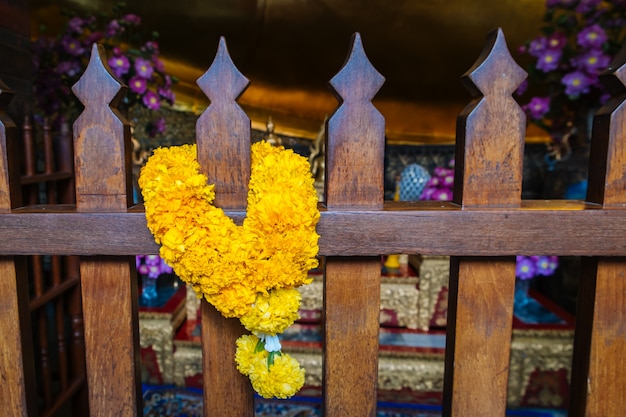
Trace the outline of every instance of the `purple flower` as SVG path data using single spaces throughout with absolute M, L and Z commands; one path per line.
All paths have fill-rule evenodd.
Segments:
M 579 69 L 586 71 L 589 75 L 596 75 L 600 72 L 604 70 L 609 66 L 611 59 L 608 55 L 604 54 L 601 49 L 592 49 L 583 55 L 575 59 L 576 65 Z
M 436 189 L 437 188 L 432 188 L 427 186 L 427 187 L 424 188 L 420 197 L 420 200 L 424 200 L 429 201 L 427 200 L 432 200 L 432 196 Z
M 121 19 L 124 21 L 132 25 L 140 25 L 141 21 L 141 19 L 138 15 L 132 14 L 127 14 Z
M 151 77 L 153 73 L 153 69 L 152 65 L 150 61 L 143 58 L 137 58 L 135 61 L 134 67 L 138 75 L 142 77 L 147 79 L 151 78 Z
M 537 120 L 541 119 L 550 109 L 550 97 L 533 97 L 523 108 L 524 110 L 532 119 Z
M 165 66 L 162 60 L 158 58 L 159 57 L 155 54 L 153 57 L 153 58 L 152 62 L 155 70 L 162 73 L 165 71 Z
M 562 49 L 566 44 L 567 43 L 567 39 L 564 33 L 560 32 L 556 32 L 546 38 L 546 47 L 547 49 L 558 50 Z
M 145 264 L 142 264 L 137 267 L 137 272 L 142 275 L 147 275 L 149 272 L 149 266 Z
M 558 257 L 554 256 L 538 256 L 535 261 L 536 269 L 536 274 L 546 276 L 552 275 L 555 271 L 558 265 Z
M 129 81 L 129 87 L 132 92 L 142 95 L 145 92 L 147 88 L 147 84 L 146 79 L 142 77 L 134 76 Z
M 158 110 L 160 107 L 160 100 L 158 96 L 155 92 L 154 92 L 150 90 L 146 91 L 142 98 L 142 101 L 144 105 L 148 108 L 152 110 Z
M 452 191 L 448 189 L 440 188 L 438 188 L 432 193 L 431 198 L 432 200 L 439 201 L 448 201 L 452 200 Z
M 546 50 L 547 42 L 546 38 L 542 37 L 537 38 L 531 41 L 528 47 L 528 53 L 532 56 L 536 57 L 540 57 L 544 52 Z
M 121 26 L 117 20 L 113 20 L 107 25 L 106 32 L 106 36 L 110 38 L 110 37 L 114 37 L 124 32 L 124 28 Z
M 454 171 L 451 169 L 446 168 L 437 166 L 439 167 L 437 167 L 434 168 L 433 172 L 435 176 L 441 178 L 442 180 L 445 176 L 453 174 Z
M 171 266 L 170 266 L 161 259 L 161 263 L 160 265 L 161 269 L 161 273 L 165 273 L 168 274 L 173 272 L 173 270 Z
M 557 69 L 562 53 L 562 50 L 547 50 L 539 56 L 537 61 L 537 65 L 536 65 L 538 69 L 544 72 L 549 72 Z
M 159 87 L 157 91 L 160 97 L 164 99 L 171 105 L 173 105 L 175 100 L 175 95 L 171 89 L 167 88 Z
M 565 87 L 565 94 L 573 98 L 577 98 L 581 94 L 588 93 L 590 89 L 591 81 L 583 72 L 579 71 L 575 71 L 569 73 L 564 76 L 561 82 Z
M 84 20 L 79 17 L 74 17 L 68 21 L 68 30 L 73 33 L 78 34 L 82 33 L 83 31 L 83 21 Z
M 427 181 L 426 186 L 426 187 L 430 187 L 435 188 L 440 186 L 441 184 L 441 179 L 437 176 L 433 176 Z
M 145 263 L 148 265 L 158 265 L 161 263 L 161 259 L 160 256 L 156 255 L 146 255 L 145 258 Z
M 165 119 L 164 117 L 160 117 L 154 124 L 158 133 L 162 133 L 165 132 L 166 124 Z
M 535 264 L 530 257 L 522 256 L 516 256 L 516 276 L 519 278 L 524 280 L 532 278 L 535 276 L 536 268 Z
M 607 36 L 603 28 L 598 24 L 594 24 L 583 29 L 577 36 L 577 42 L 581 47 L 586 48 L 597 48 L 602 46 L 607 40 Z
M 81 44 L 80 40 L 67 36 L 62 39 L 61 43 L 65 51 L 69 54 L 74 56 L 78 56 L 82 55 L 85 51 Z
M 116 77 L 121 78 L 121 76 L 127 73 L 130 68 L 130 62 L 126 56 L 119 54 L 121 55 L 113 55 L 108 61 L 109 66 L 116 76 Z
M 145 265 L 148 266 L 148 275 L 149 277 L 154 279 L 158 278 L 161 273 L 161 270 L 159 266 L 157 265 Z

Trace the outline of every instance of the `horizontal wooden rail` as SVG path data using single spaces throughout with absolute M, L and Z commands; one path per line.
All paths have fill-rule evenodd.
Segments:
M 59 172 L 47 173 L 42 173 L 38 174 L 28 175 L 21 176 L 21 184 L 24 185 L 38 184 L 44 182 L 55 182 L 57 181 L 73 179 L 73 173 L 65 171 L 57 171 Z
M 381 255 L 380 248 L 384 247 L 386 253 L 416 253 L 430 255 L 473 256 L 500 256 L 522 254 L 577 256 L 624 256 L 626 252 L 626 209 L 602 209 L 598 205 L 574 201 L 523 201 L 521 208 L 485 209 L 463 209 L 451 203 L 418 202 L 414 203 L 386 203 L 382 211 L 348 210 L 328 210 L 321 207 L 321 218 L 317 229 L 320 236 L 320 255 L 352 256 Z M 24 208 L 0 215 L 0 255 L 12 254 L 17 255 L 46 254 L 103 255 L 158 254 L 158 248 L 146 226 L 143 210 L 138 206 L 126 212 L 99 213 L 76 212 L 72 206 L 44 206 Z M 240 224 L 246 214 L 242 211 L 226 210 L 227 214 Z M 562 240 L 575 240 L 576 244 L 563 249 Z

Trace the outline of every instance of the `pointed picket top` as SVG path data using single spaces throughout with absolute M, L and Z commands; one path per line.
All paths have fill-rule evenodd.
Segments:
M 111 71 L 106 63 L 106 54 L 103 46 L 94 43 L 92 47 L 91 56 L 87 68 L 79 80 L 72 87 L 72 91 L 85 107 L 87 111 L 103 106 L 115 108 L 126 92 L 127 87 L 117 79 Z M 97 91 L 97 95 L 93 93 Z
M 502 29 L 498 28 L 488 34 L 485 46 L 479 58 L 473 66 L 463 75 L 462 80 L 470 92 L 474 95 L 482 94 L 483 96 L 498 95 L 511 96 L 528 75 L 515 61 L 510 54 L 506 42 Z
M 358 32 L 353 35 L 352 40 L 351 50 L 345 63 L 339 72 L 331 79 L 330 83 L 339 96 L 344 101 L 372 100 L 375 95 L 384 83 L 385 79 L 373 66 L 366 55 L 363 46 L 360 34 Z M 358 88 L 354 88 L 357 80 L 362 81 Z
M 626 206 L 626 160 L 624 156 L 626 152 L 626 111 L 623 105 L 626 92 L 626 42 L 606 70 L 600 76 L 600 80 L 612 98 L 602 107 L 597 111 L 594 117 L 590 155 L 590 160 L 594 161 L 589 173 L 589 180 L 587 200 L 607 207 L 612 206 L 622 207 Z
M 521 202 L 521 192 L 523 169 L 523 155 L 526 125 L 526 115 L 512 95 L 528 74 L 511 58 L 502 30 L 498 29 L 488 33 L 485 45 L 476 63 L 463 75 L 462 80 L 474 98 L 470 105 L 465 108 L 457 120 L 457 145 L 463 152 L 463 158 L 456 158 L 454 201 L 464 207 L 507 207 L 518 206 Z
M 132 203 L 132 178 L 130 162 L 126 155 L 130 153 L 130 123 L 117 111 L 117 106 L 127 89 L 113 74 L 106 63 L 104 47 L 94 44 L 88 66 L 79 80 L 71 89 L 85 107 L 73 125 L 77 210 L 82 211 L 97 210 L 101 211 L 125 209 Z
M 210 104 L 199 117 L 196 123 L 196 133 L 197 155 L 201 171 L 215 187 L 215 204 L 224 209 L 230 208 L 237 209 L 245 208 L 247 204 L 247 195 L 250 172 L 250 147 L 251 123 L 249 118 L 236 101 L 249 84 L 249 80 L 236 68 L 227 50 L 225 38 L 221 36 L 215 58 L 210 67 L 196 82 L 210 100 Z
M 359 33 L 355 33 L 352 38 L 348 56 L 343 66 L 330 82 L 335 91 L 340 104 L 327 123 L 326 170 L 325 200 L 328 207 L 338 208 L 343 207 L 377 209 L 382 208 L 383 198 L 385 119 L 370 101 L 385 81 L 384 77 L 372 66 L 365 53 Z
M 249 80 L 242 74 L 234 64 L 229 54 L 224 36 L 220 38 L 217 52 L 213 62 L 209 68 L 196 82 L 211 102 L 228 99 L 235 101 L 245 90 L 249 84 Z

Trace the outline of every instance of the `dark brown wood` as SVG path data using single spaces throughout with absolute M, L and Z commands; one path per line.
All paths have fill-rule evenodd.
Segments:
M 348 62 L 332 82 L 342 104 L 328 124 L 327 192 L 319 226 L 321 255 L 327 255 L 325 290 L 325 415 L 372 416 L 375 410 L 380 255 L 398 253 L 452 255 L 448 343 L 446 355 L 445 414 L 459 416 L 504 415 L 514 276 L 514 254 L 584 255 L 581 300 L 578 308 L 571 414 L 595 416 L 621 415 L 624 405 L 625 330 L 626 212 L 624 171 L 626 126 L 621 108 L 624 69 L 618 65 L 609 79 L 620 81 L 614 98 L 595 121 L 589 203 L 556 201 L 520 202 L 523 115 L 510 96 L 524 76 L 511 60 L 500 31 L 492 34 L 482 55 L 464 79 L 477 98 L 460 115 L 455 203 L 382 203 L 384 121 L 370 103 L 382 81 L 363 53 L 360 38 L 356 35 Z M 24 329 L 30 329 L 26 281 L 19 279 L 23 264 L 16 255 L 83 255 L 80 268 L 85 308 L 85 331 L 92 415 L 138 415 L 139 395 L 136 289 L 132 255 L 159 252 L 147 228 L 142 207 L 130 208 L 130 144 L 127 127 L 109 106 L 119 100 L 119 85 L 94 54 L 98 70 L 92 64 L 74 90 L 87 108 L 75 126 L 78 206 L 45 206 L 20 208 L 19 175 L 11 155 L 10 125 L 3 119 L 0 144 L 0 271 L 0 334 L 12 336 L 0 340 L 0 375 L 11 383 L 0 385 L 4 409 L 11 415 L 37 415 L 31 345 Z M 215 66 L 199 82 L 213 103 L 197 124 L 199 159 L 211 182 L 218 183 L 218 202 L 238 224 L 243 220 L 249 169 L 249 121 L 235 103 L 248 82 L 233 66 L 221 39 Z M 234 369 L 234 339 L 244 332 L 236 320 L 224 320 L 206 302 L 203 306 L 205 413 L 218 416 L 252 416 L 252 392 L 249 382 Z M 78 297 L 71 297 L 72 357 L 81 356 L 82 324 Z M 80 390 L 81 375 L 78 369 L 67 382 L 68 390 Z M 59 407 L 61 399 L 54 399 L 46 414 Z M 6 105 L 7 96 L 0 93 L 0 108 Z M 56 287 L 80 288 L 63 282 Z M 78 279 L 75 268 L 70 279 Z
M 36 388 L 33 349 L 31 331 L 30 312 L 28 312 L 28 289 L 24 262 L 18 262 L 11 256 L 0 256 L 0 328 L 0 353 L 0 378 L 4 381 L 0 385 L 0 396 L 3 400 L 3 413 L 14 416 L 35 416 L 37 412 L 36 401 Z M 17 134 L 16 126 L 6 113 L 6 108 L 13 95 L 10 89 L 0 79 L 0 213 L 9 213 L 13 207 L 22 203 L 19 182 L 19 165 L 15 162 Z
M 380 192 L 384 185 L 384 167 L 382 163 L 384 156 L 384 144 L 385 122 L 383 117 L 370 102 L 385 81 L 384 77 L 376 71 L 365 54 L 360 36 L 356 34 L 352 39 L 350 53 L 342 69 L 329 81 L 341 104 L 327 122 L 328 134 L 326 148 L 325 200 L 327 207 L 335 209 L 345 208 L 352 209 L 382 209 L 384 194 Z
M 249 118 L 237 103 L 237 99 L 247 88 L 249 80 L 241 74 L 234 64 L 228 52 L 225 39 L 222 37 L 219 42 L 217 53 L 211 66 L 196 82 L 212 103 L 200 116 L 196 125 L 197 150 L 202 172 L 207 175 L 210 183 L 215 184 L 215 205 L 223 209 L 246 209 L 248 186 L 250 174 L 250 137 L 251 123 Z
M 381 257 L 340 258 L 328 256 L 325 260 L 324 299 L 324 331 L 325 335 L 323 373 L 324 399 L 324 415 L 353 417 L 362 416 L 376 416 L 378 361 L 378 338 L 379 334 Z
M 76 415 L 88 415 L 85 372 L 84 339 L 82 329 L 78 338 L 74 337 L 79 332 L 72 332 L 72 336 L 67 337 L 66 326 L 67 318 L 72 323 L 77 316 L 82 324 L 82 311 L 80 302 L 76 305 L 75 299 L 80 300 L 80 291 L 77 262 L 69 262 L 69 258 L 56 255 L 47 257 L 50 268 L 44 267 L 44 258 L 38 254 L 27 258 L 30 284 L 32 297 L 29 304 L 29 309 L 36 320 L 39 345 L 37 374 L 41 407 L 39 411 L 41 415 L 52 415 L 67 403 L 71 403 Z M 61 146 L 54 147 L 55 136 L 46 120 L 42 129 L 43 141 L 44 169 L 38 174 L 34 168 L 36 157 L 42 153 L 41 147 L 35 145 L 33 127 L 30 122 L 30 117 L 25 117 L 23 129 L 24 155 L 18 159 L 24 159 L 30 165 L 20 179 L 24 192 L 34 191 L 28 201 L 39 203 L 57 204 L 60 200 L 65 203 L 74 203 L 74 191 L 67 188 L 73 188 L 73 179 L 71 155 L 59 155 L 64 152 L 68 154 L 68 148 Z M 54 317 L 50 317 L 50 310 L 41 308 L 47 303 L 52 303 L 54 307 Z M 72 367 L 68 358 L 68 348 L 72 349 Z M 67 131 L 60 140 L 66 142 Z M 49 333 L 55 333 L 54 337 L 48 341 Z M 56 171 L 59 160 L 59 167 L 63 172 Z M 75 347 L 82 346 L 79 352 Z M 51 356 L 57 360 L 51 361 Z
M 76 388 L 72 403 L 72 407 L 73 415 L 89 415 L 88 398 L 88 391 L 86 381 L 86 359 L 84 335 L 84 324 L 82 306 L 80 279 L 79 273 L 80 267 L 79 257 L 75 256 L 65 256 L 64 260 L 65 272 L 66 276 L 65 281 L 69 282 L 76 280 L 80 282 L 68 292 L 67 302 L 67 310 L 70 326 L 70 344 L 69 348 L 71 365 L 70 374 L 73 381 L 68 390 L 72 389 L 77 381 L 80 381 L 80 385 Z
M 626 372 L 626 287 L 626 256 L 611 258 L 583 258 L 581 280 L 577 308 L 570 408 L 572 417 L 620 415 L 626 407 L 626 380 L 623 376 Z M 590 169 L 587 199 L 606 208 L 626 208 L 626 115 L 624 104 L 624 93 L 626 86 L 626 43 L 601 78 L 613 98 L 595 114 L 594 119 L 590 158 L 593 163 Z
M 376 416 L 376 393 L 378 369 L 378 347 L 381 262 L 380 257 L 343 258 L 328 256 L 325 260 L 324 285 L 324 354 L 323 373 L 324 395 L 324 414 L 330 416 Z M 384 82 L 384 78 L 376 71 L 365 54 L 359 33 L 352 37 L 350 52 L 344 66 L 330 82 L 341 104 L 327 122 L 325 203 L 328 208 L 340 210 L 346 209 L 381 210 L 383 205 L 384 118 L 370 102 Z
M 626 253 L 626 242 L 623 237 L 626 221 L 624 210 L 614 209 L 602 210 L 596 205 L 572 201 L 523 202 L 521 209 L 461 209 L 448 204 L 414 203 L 385 203 L 385 210 L 378 211 L 321 209 L 321 218 L 317 229 L 320 236 L 320 254 L 344 256 L 373 256 L 388 253 L 418 253 L 428 255 L 482 256 L 500 256 L 520 254 L 535 254 L 581 256 L 618 256 Z M 15 211 L 10 214 L 0 214 L 0 235 L 8 237 L 0 240 L 0 254 L 62 254 L 91 255 L 158 254 L 158 248 L 146 226 L 145 216 L 141 210 L 118 213 L 79 213 L 67 206 L 52 207 L 48 206 Z M 227 214 L 237 222 L 242 222 L 246 213 L 228 209 Z M 88 234 L 90 240 L 82 240 Z
M 90 411 L 92 416 L 118 415 L 131 416 L 137 415 L 141 401 L 139 362 L 139 346 L 137 280 L 133 260 L 130 256 L 122 257 L 83 257 L 80 262 L 80 272 L 83 298 L 86 354 Z M 107 211 L 112 212 L 125 211 L 132 202 L 131 169 L 130 125 L 115 108 L 125 91 L 104 63 L 106 58 L 103 47 L 94 45 L 88 68 L 72 89 L 86 108 L 74 124 L 74 142 L 77 212 Z
M 227 49 L 225 39 L 221 37 L 215 58 L 209 69 L 198 80 L 198 84 L 211 101 L 210 105 L 198 119 L 196 127 L 196 138 L 198 157 L 202 172 L 207 175 L 209 183 L 215 184 L 215 205 L 225 209 L 245 209 L 247 204 L 247 196 L 250 173 L 250 120 L 239 106 L 236 101 L 247 87 L 249 82 L 234 65 Z M 243 326 L 236 319 L 226 319 L 211 305 L 203 299 L 201 309 L 202 319 L 204 416 L 226 417 L 235 415 L 245 417 L 254 415 L 253 391 L 249 380 L 238 371 L 234 360 L 236 349 L 236 339 L 246 332 Z
M 505 415 L 512 325 L 515 266 L 515 257 L 484 259 L 462 257 L 452 258 L 450 273 L 449 311 L 447 324 L 446 353 L 443 402 L 444 416 L 464 417 L 501 416 Z M 488 35 L 485 47 L 477 62 L 462 78 L 476 99 L 459 116 L 457 127 L 457 147 L 454 200 L 464 208 L 479 208 L 520 207 L 525 123 L 524 113 L 511 95 L 527 75 L 511 58 L 502 32 L 499 28 Z

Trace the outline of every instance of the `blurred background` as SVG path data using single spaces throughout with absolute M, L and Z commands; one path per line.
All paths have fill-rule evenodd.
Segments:
M 254 126 L 265 126 L 269 114 L 273 118 L 277 133 L 314 139 L 325 117 L 333 112 L 338 104 L 327 83 L 340 69 L 347 55 L 352 34 L 357 31 L 361 34 L 366 52 L 373 65 L 387 80 L 375 99 L 375 104 L 386 118 L 388 141 L 395 143 L 454 143 L 455 119 L 470 98 L 458 80 L 480 55 L 488 31 L 502 27 L 514 58 L 524 61 L 515 52 L 519 46 L 537 34 L 544 11 L 544 0 L 433 0 L 429 1 L 389 0 L 217 0 L 176 2 L 160 0 L 138 1 L 127 1 L 126 11 L 141 16 L 143 28 L 158 32 L 161 55 L 168 72 L 181 80 L 174 86 L 177 108 L 199 112 L 209 103 L 195 82 L 212 63 L 220 36 L 224 36 L 234 63 L 252 83 L 239 100 L 252 119 Z M 29 0 L 31 36 L 36 37 L 42 25 L 46 25 L 48 35 L 61 31 L 65 22 L 59 12 L 64 8 L 84 12 L 107 12 L 118 2 L 111 0 Z M 542 136 L 543 132 L 530 130 L 529 139 Z

